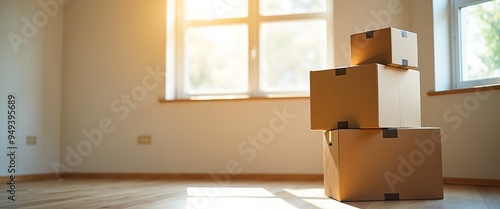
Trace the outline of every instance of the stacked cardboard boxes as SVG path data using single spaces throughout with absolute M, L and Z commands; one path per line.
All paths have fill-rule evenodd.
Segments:
M 383 29 L 351 35 L 351 66 L 347 67 L 310 72 L 310 83 L 311 129 L 324 131 L 323 144 L 324 168 L 324 189 L 327 196 L 340 201 L 387 200 L 414 199 L 443 199 L 443 188 L 441 146 L 441 128 L 422 128 L 420 108 L 420 79 L 417 54 L 417 34 L 394 28 Z

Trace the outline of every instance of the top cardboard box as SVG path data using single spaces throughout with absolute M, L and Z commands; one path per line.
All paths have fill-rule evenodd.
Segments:
M 392 28 L 386 28 L 377 30 L 354 34 L 350 35 L 351 57 L 351 65 L 357 65 L 378 63 L 395 67 L 414 69 L 418 68 L 417 34 L 403 30 Z

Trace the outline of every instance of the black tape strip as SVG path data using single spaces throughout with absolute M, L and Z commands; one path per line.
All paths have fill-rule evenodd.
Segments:
M 348 121 L 338 121 L 337 127 L 339 128 L 337 129 L 347 129 L 349 128 L 348 123 Z
M 384 195 L 384 199 L 387 201 L 393 200 L 397 200 L 401 199 L 399 197 L 399 193 L 387 193 L 385 194 Z
M 345 68 L 341 68 L 339 69 L 335 69 L 335 73 L 337 73 L 334 75 L 338 76 L 342 76 L 347 74 L 347 69 Z
M 407 31 L 402 30 L 401 33 L 401 34 L 403 38 L 407 38 Z
M 395 128 L 386 128 L 388 129 L 383 129 L 383 138 L 398 138 L 398 130 Z
M 406 59 L 402 59 L 402 65 L 403 67 L 407 67 L 408 65 L 408 60 Z
M 370 39 L 374 37 L 374 31 L 367 31 L 366 34 L 366 39 Z

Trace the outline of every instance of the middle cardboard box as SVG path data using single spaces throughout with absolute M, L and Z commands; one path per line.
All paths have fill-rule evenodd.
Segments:
M 325 130 L 355 128 L 379 128 L 402 127 L 421 127 L 420 94 L 420 76 L 419 71 L 404 69 L 377 64 L 368 64 L 366 65 L 354 66 L 350 67 L 315 71 L 310 71 L 310 104 L 311 130 Z

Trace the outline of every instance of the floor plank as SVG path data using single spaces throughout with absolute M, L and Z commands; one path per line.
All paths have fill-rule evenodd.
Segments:
M 323 181 L 274 181 L 238 180 L 225 185 L 219 185 L 214 182 L 197 180 L 97 180 L 69 179 L 61 182 L 57 180 L 19 183 L 16 192 L 16 202 L 7 200 L 8 194 L 5 190 L 0 191 L 0 208 L 47 209 L 82 209 L 95 208 L 118 209 L 125 208 L 129 209 L 174 208 L 192 209 L 213 208 L 221 209 L 230 208 L 243 208 L 318 209 L 327 209 L 331 208 L 350 209 L 452 209 L 470 208 L 479 209 L 500 209 L 500 187 L 485 187 L 450 185 L 444 185 L 445 198 L 441 200 L 383 201 L 349 202 L 339 202 L 324 196 Z
M 450 185 L 446 185 L 444 189 L 445 197 L 443 200 L 430 200 L 426 201 L 426 203 L 423 208 L 426 209 L 467 209 L 471 208 L 478 209 L 487 209 L 489 208 L 486 204 L 481 195 L 477 191 L 475 186 Z
M 500 209 L 500 187 L 476 187 L 477 190 L 479 194 L 489 208 L 496 208 Z

